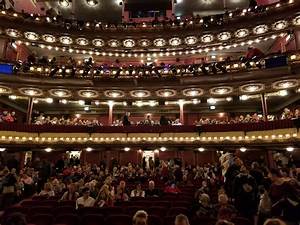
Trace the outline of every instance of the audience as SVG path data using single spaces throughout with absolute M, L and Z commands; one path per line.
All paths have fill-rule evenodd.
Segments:
M 90 192 L 89 188 L 86 187 L 82 189 L 82 197 L 79 197 L 76 201 L 76 209 L 86 207 L 93 207 L 95 204 L 95 199 L 91 197 L 90 196 Z

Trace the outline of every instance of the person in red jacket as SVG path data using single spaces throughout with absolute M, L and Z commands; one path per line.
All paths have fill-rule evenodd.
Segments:
M 167 186 L 164 190 L 165 193 L 177 194 L 181 193 L 181 190 L 177 187 L 175 183 L 169 183 L 171 184 Z

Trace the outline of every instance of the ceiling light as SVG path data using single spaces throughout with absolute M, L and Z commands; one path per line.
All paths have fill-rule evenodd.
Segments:
M 128 147 L 124 147 L 124 151 L 127 151 L 125 152 L 130 151 L 130 148 Z
M 235 34 L 236 37 L 241 38 L 246 37 L 249 33 L 250 32 L 246 29 L 240 29 L 236 31 Z
M 20 92 L 26 95 L 31 96 L 39 96 L 43 94 L 42 90 L 35 88 L 20 88 L 20 90 L 19 88 Z
M 247 148 L 243 147 L 242 148 L 241 146 L 240 151 L 243 152 L 247 151 Z
M 241 86 L 240 89 L 242 92 L 251 93 L 260 91 L 264 89 L 264 85 L 259 83 L 255 84 L 249 84 Z
M 87 4 L 92 7 L 96 6 L 98 3 L 98 1 L 94 0 L 87 0 Z
M 59 5 L 62 7 L 66 8 L 70 6 L 70 1 L 68 0 L 59 0 Z
M 52 96 L 53 94 L 53 96 L 61 98 L 62 97 L 67 97 L 71 96 L 71 92 L 67 90 L 63 89 L 53 89 L 49 91 Z
M 78 103 L 80 105 L 85 105 L 85 101 L 83 100 L 79 100 Z
M 35 41 L 33 40 L 38 40 L 39 37 L 38 34 L 37 34 L 33 32 L 25 32 L 24 34 L 27 39 L 31 40 Z
M 202 152 L 205 151 L 205 148 L 201 147 L 197 149 L 199 150 L 198 151 Z
M 224 99 L 228 102 L 232 101 L 234 99 L 231 97 L 227 97 Z
M 119 41 L 115 39 L 111 39 L 108 43 L 109 46 L 112 47 L 117 47 L 121 44 L 120 43 Z
M 231 38 L 231 34 L 228 32 L 223 32 L 218 35 L 218 39 L 222 41 L 225 41 Z
M 7 87 L 4 86 L 0 86 L 0 94 L 4 94 L 11 93 L 11 89 Z
M 245 101 L 249 99 L 248 95 L 243 95 L 239 97 L 241 99 L 239 100 Z
M 51 98 L 46 98 L 46 102 L 50 104 L 53 103 L 53 99 Z
M 16 100 L 17 98 L 18 97 L 14 95 L 10 95 L 9 98 L 9 99 Z
M 268 26 L 263 24 L 264 25 L 259 25 L 254 28 L 253 31 L 255 34 L 262 34 L 266 32 L 267 32 L 268 28 Z
M 197 37 L 193 36 L 188 36 L 190 37 L 187 37 L 184 39 L 186 44 L 188 45 L 192 45 L 196 44 L 198 40 Z
M 101 39 L 94 39 L 92 42 L 93 45 L 97 47 L 101 47 L 104 46 L 105 42 Z
M 275 22 L 272 26 L 272 28 L 275 30 L 280 30 L 284 29 L 288 26 L 288 22 L 284 20 L 282 20 Z
M 63 36 L 59 38 L 59 39 L 62 44 L 69 45 L 73 43 L 72 39 L 70 37 L 66 36 Z
M 131 48 L 135 46 L 135 41 L 132 39 L 127 39 L 123 41 L 123 43 L 124 47 Z
M 53 149 L 49 147 L 44 149 L 46 152 L 51 152 Z
M 194 97 L 196 96 L 200 96 L 202 95 L 204 91 L 202 89 L 198 88 L 194 88 L 190 89 L 187 89 L 183 90 L 183 95 L 188 96 Z
M 205 43 L 208 43 L 213 41 L 213 35 L 207 34 L 208 35 L 204 35 L 201 37 L 201 41 Z
M 166 151 L 168 149 L 165 147 L 160 147 L 160 151 Z
M 213 105 L 211 106 L 210 107 L 211 110 L 215 110 L 216 108 L 217 107 Z
M 0 148 L 0 152 L 2 152 L 6 150 L 6 148 L 2 148 L 4 147 Z
M 218 87 L 210 89 L 210 93 L 216 95 L 221 95 L 230 94 L 233 90 L 233 88 L 228 86 L 221 86 L 223 87 Z
M 181 44 L 181 39 L 176 37 L 175 37 L 173 38 L 172 38 L 169 40 L 169 44 L 172 46 L 177 46 Z
M 294 147 L 290 146 L 285 149 L 290 152 L 294 151 Z
M 88 148 L 87 146 L 86 151 L 89 152 L 93 151 L 93 148 L 89 147 Z
M 286 90 L 280 90 L 278 93 L 279 96 L 287 96 L 288 95 L 288 91 Z
M 61 103 L 66 104 L 67 104 L 67 100 L 66 99 L 62 99 L 61 102 Z
M 7 35 L 11 37 L 16 37 L 20 36 L 20 35 L 19 31 L 18 31 L 14 29 L 7 29 L 6 32 Z
M 207 101 L 208 104 L 216 104 L 216 99 L 212 98 L 208 98 Z
M 84 109 L 85 111 L 89 111 L 91 109 L 87 106 L 85 106 Z
M 56 39 L 53 35 L 47 34 L 46 34 L 42 36 L 43 40 L 46 42 L 50 43 L 54 43 L 56 40 Z
M 153 42 L 155 46 L 160 47 L 165 46 L 166 45 L 166 41 L 164 39 L 160 38 L 156 39 L 153 41 Z
M 85 38 L 77 38 L 76 41 L 77 44 L 83 46 L 89 45 L 88 44 L 88 40 Z
M 87 98 L 93 98 L 98 96 L 98 92 L 91 90 L 82 90 L 78 92 L 80 96 Z

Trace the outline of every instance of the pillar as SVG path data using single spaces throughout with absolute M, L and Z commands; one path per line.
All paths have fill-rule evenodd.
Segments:
M 295 30 L 294 32 L 295 40 L 295 44 L 296 50 L 300 49 L 300 30 Z
M 108 125 L 111 126 L 113 122 L 113 109 L 114 103 L 111 101 L 108 102 L 109 110 L 108 121 Z
M 268 150 L 267 151 L 267 159 L 268 167 L 271 168 L 276 168 L 276 164 L 275 164 L 272 151 Z
M 34 101 L 32 97 L 31 96 L 28 100 L 27 112 L 26 116 L 26 120 L 27 124 L 31 124 L 32 117 L 33 105 L 33 101 Z
M 261 100 L 263 115 L 264 121 L 268 121 L 268 117 L 267 119 L 268 115 L 267 103 L 266 100 L 265 95 L 263 92 L 261 95 Z
M 179 102 L 180 114 L 180 121 L 183 126 L 184 124 L 184 102 Z

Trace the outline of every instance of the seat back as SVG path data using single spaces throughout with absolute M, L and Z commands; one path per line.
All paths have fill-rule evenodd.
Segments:
M 36 214 L 32 216 L 29 221 L 33 224 L 38 225 L 52 225 L 54 221 L 54 219 L 53 215 L 49 214 Z
M 81 221 L 80 225 L 105 225 L 104 218 L 104 216 L 100 214 L 87 214 L 83 216 Z
M 113 216 L 108 216 L 106 220 L 106 225 L 130 225 L 132 224 L 132 220 L 130 216 L 124 215 L 111 215 Z
M 55 220 L 56 225 L 57 224 L 74 225 L 79 225 L 79 218 L 80 220 L 79 216 L 78 216 L 74 214 L 62 214 L 58 216 L 57 216 Z

